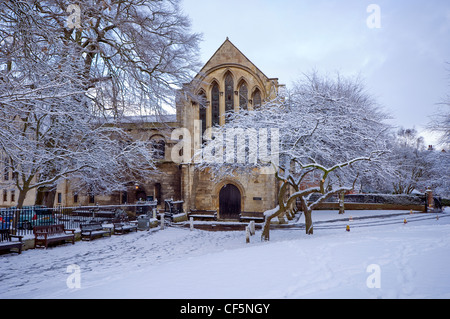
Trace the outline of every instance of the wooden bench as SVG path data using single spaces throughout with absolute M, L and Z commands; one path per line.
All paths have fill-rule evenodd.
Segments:
M 47 248 L 49 243 L 65 241 L 71 241 L 73 245 L 75 242 L 75 230 L 71 229 L 66 229 L 62 223 L 57 225 L 39 226 L 34 226 L 33 231 L 35 238 L 34 248 L 43 247 Z
M 216 211 L 208 210 L 191 210 L 188 214 L 188 218 L 189 220 L 192 216 L 194 220 L 205 221 L 211 220 L 216 221 L 217 219 L 217 213 Z
M 21 254 L 23 244 L 22 241 L 23 236 L 19 236 L 13 235 L 10 234 L 9 229 L 0 229 L 0 251 L 6 250 L 11 251 L 11 249 L 17 249 L 16 253 Z M 17 239 L 19 241 L 12 241 L 13 238 Z
M 73 216 L 88 217 L 94 217 L 94 210 L 90 209 L 75 209 L 77 210 L 73 210 L 73 213 L 72 211 Z
M 113 221 L 113 227 L 115 236 L 116 235 L 121 235 L 127 232 L 136 231 L 137 233 L 138 226 L 136 225 L 130 224 L 126 222 L 121 222 Z
M 97 237 L 104 237 L 102 236 L 107 235 L 111 236 L 111 229 L 109 228 L 104 228 L 101 223 L 97 222 L 92 222 L 88 224 L 80 224 L 81 234 L 81 240 L 91 240 Z
M 240 221 L 243 222 L 253 221 L 261 223 L 265 221 L 265 217 L 263 212 L 241 212 L 240 217 Z
M 114 211 L 110 211 L 104 210 L 103 211 L 99 211 L 94 213 L 94 216 L 99 218 L 110 219 L 114 218 L 116 214 Z

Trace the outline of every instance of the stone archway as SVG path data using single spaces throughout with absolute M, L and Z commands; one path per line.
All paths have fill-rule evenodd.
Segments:
M 239 219 L 241 211 L 241 193 L 239 190 L 239 188 L 232 184 L 225 184 L 221 189 L 219 193 L 219 219 Z
M 135 186 L 135 196 L 136 202 L 139 201 L 145 201 L 147 200 L 147 196 L 146 192 L 144 188 L 139 186 Z

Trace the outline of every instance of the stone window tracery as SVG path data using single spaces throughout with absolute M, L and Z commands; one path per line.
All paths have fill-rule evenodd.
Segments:
M 233 97 L 234 91 L 234 82 L 231 73 L 228 73 L 225 78 L 225 112 L 227 113 L 233 111 L 234 111 L 234 95 Z
M 239 104 L 240 108 L 244 110 L 248 110 L 248 90 L 247 86 L 245 82 L 242 82 L 242 83 L 239 88 Z
M 253 107 L 255 110 L 261 107 L 262 103 L 261 93 L 259 89 L 258 88 L 254 91 L 252 101 L 253 99 Z
M 220 111 L 220 106 L 219 108 L 220 102 L 220 96 L 219 87 L 217 83 L 214 83 L 211 93 L 211 114 L 212 126 L 219 125 Z

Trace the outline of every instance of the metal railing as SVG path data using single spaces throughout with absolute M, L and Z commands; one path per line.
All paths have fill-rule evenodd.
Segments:
M 0 229 L 10 229 L 11 233 L 18 235 L 27 235 L 33 233 L 33 227 L 37 226 L 59 224 L 64 224 L 66 229 L 79 229 L 80 224 L 88 223 L 92 221 L 106 223 L 111 222 L 115 219 L 126 219 L 131 220 L 141 214 L 145 214 L 152 210 L 156 206 L 156 202 L 145 202 L 132 205 L 118 205 L 61 207 L 49 208 L 42 206 L 26 206 L 20 209 L 14 207 L 4 208 L 0 208 Z

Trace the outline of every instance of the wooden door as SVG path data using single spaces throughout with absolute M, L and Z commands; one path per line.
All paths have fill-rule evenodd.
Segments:
M 241 211 L 241 194 L 239 190 L 236 186 L 231 184 L 226 184 L 221 190 L 219 194 L 219 217 L 222 219 L 238 219 Z
M 142 188 L 138 187 L 136 190 L 136 194 L 135 195 L 136 201 L 145 201 L 147 196 L 145 190 Z

